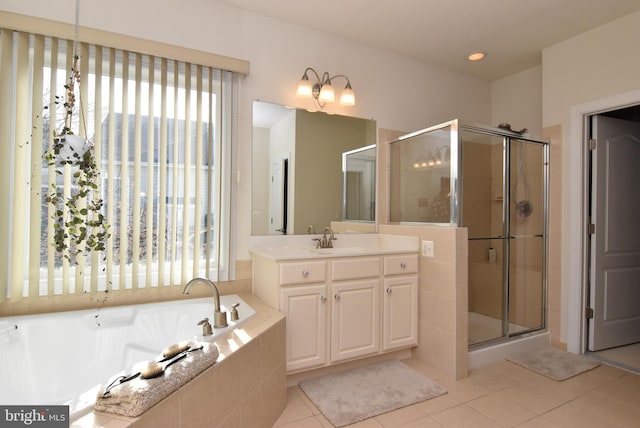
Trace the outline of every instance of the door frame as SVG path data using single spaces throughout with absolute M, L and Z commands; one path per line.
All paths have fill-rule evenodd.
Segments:
M 562 284 L 568 284 L 564 288 L 569 292 L 563 293 L 562 312 L 567 314 L 562 321 L 563 326 L 566 325 L 566 335 L 567 351 L 582 354 L 586 351 L 588 342 L 588 324 L 585 317 L 585 309 L 588 303 L 589 271 L 589 250 L 587 236 L 587 225 L 589 220 L 588 147 L 589 130 L 588 126 L 589 116 L 640 104 L 640 89 L 572 106 L 570 110 L 569 139 L 562 145 L 563 197 L 562 208 L 563 218 L 561 259 L 562 263 Z M 568 221 L 568 219 L 578 219 L 578 221 Z M 560 339 L 564 336 L 561 330 Z M 574 189 L 581 191 L 568 191 Z M 576 242 L 578 247 L 576 252 Z

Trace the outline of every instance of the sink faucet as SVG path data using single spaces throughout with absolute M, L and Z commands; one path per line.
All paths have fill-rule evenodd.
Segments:
M 321 248 L 333 248 L 333 246 L 332 241 L 338 239 L 336 238 L 335 238 L 333 230 L 329 227 L 325 227 L 323 237 L 321 243 Z M 328 232 L 330 233 L 330 237 L 326 237 Z
M 324 232 L 322 238 L 316 237 L 311 240 L 316 242 L 316 248 L 333 248 L 332 241 L 339 239 L 334 236 L 333 230 L 329 227 L 325 227 Z M 331 234 L 327 237 L 327 233 Z
M 193 285 L 198 283 L 202 283 L 209 286 L 213 290 L 214 306 L 214 328 L 223 328 L 227 326 L 226 312 L 220 310 L 220 299 L 219 292 L 217 288 L 213 282 L 208 279 L 204 278 L 194 278 L 188 282 L 185 286 L 183 290 L 183 294 L 188 295 L 189 293 L 189 288 Z

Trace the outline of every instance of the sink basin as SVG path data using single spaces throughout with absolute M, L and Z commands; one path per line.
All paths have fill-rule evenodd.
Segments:
M 320 255 L 341 255 L 356 254 L 364 252 L 365 250 L 364 248 L 350 247 L 345 248 L 316 248 L 308 250 L 312 253 Z

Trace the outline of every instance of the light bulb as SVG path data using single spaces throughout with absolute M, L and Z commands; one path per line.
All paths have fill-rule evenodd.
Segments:
M 340 99 L 340 104 L 342 105 L 351 106 L 355 104 L 355 95 L 350 85 L 346 85 L 348 86 L 342 91 Z
M 335 92 L 333 86 L 329 83 L 325 83 L 327 84 L 323 84 L 320 90 L 318 101 L 321 102 L 334 102 L 335 100 Z
M 312 96 L 312 86 L 313 86 L 309 80 L 306 76 L 300 81 L 297 90 L 297 96 L 303 98 L 311 98 Z

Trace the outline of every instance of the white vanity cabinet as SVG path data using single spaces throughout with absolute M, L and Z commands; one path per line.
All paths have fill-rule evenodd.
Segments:
M 293 371 L 323 365 L 327 362 L 327 348 L 328 286 L 326 282 L 327 260 L 301 261 L 276 264 L 279 268 L 278 277 L 279 300 L 276 307 L 286 315 L 286 357 L 287 371 Z
M 381 284 L 380 279 L 381 268 L 380 263 L 380 257 L 367 257 L 363 258 L 344 258 L 331 260 L 331 342 L 330 346 L 331 362 L 335 362 L 378 353 L 380 349 L 380 305 L 379 300 Z
M 330 252 L 313 257 L 307 256 L 308 251 L 297 258 L 295 254 L 286 258 L 274 258 L 254 252 L 252 277 L 254 293 L 264 301 L 286 315 L 286 368 L 288 373 L 294 373 L 413 346 L 417 344 L 417 326 L 418 257 L 416 252 L 405 252 L 394 254 L 368 254 L 349 256 L 331 256 Z
M 286 371 L 295 371 L 306 368 L 324 365 L 326 361 L 326 344 L 328 303 L 327 302 L 327 288 L 326 284 L 304 286 L 282 287 L 280 294 L 281 310 L 286 316 Z
M 405 347 L 416 345 L 418 338 L 418 256 L 414 254 L 384 256 L 384 269 L 383 326 L 383 334 L 382 347 L 384 351 L 388 351 Z

